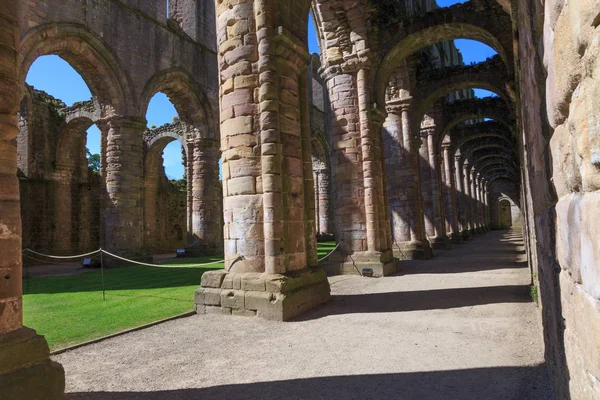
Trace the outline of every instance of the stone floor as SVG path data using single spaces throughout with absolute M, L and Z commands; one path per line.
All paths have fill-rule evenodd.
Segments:
M 343 276 L 331 278 L 334 301 L 294 322 L 280 323 L 240 317 L 204 315 L 171 322 L 92 345 L 55 357 L 66 369 L 69 399 L 319 399 L 550 399 L 549 383 L 543 363 L 543 352 L 536 307 L 529 299 L 530 277 L 520 236 L 513 232 L 494 232 L 452 250 L 441 252 L 434 260 L 405 263 L 401 275 L 382 279 Z

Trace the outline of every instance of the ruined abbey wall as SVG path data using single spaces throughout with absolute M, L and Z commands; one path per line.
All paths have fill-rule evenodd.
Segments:
M 549 0 L 543 5 L 520 1 L 518 12 L 520 64 L 520 84 L 522 111 L 522 133 L 528 167 L 523 174 L 526 184 L 526 201 L 531 263 L 539 280 L 541 303 L 548 363 L 558 398 L 591 399 L 600 397 L 600 301 L 600 272 L 598 268 L 600 257 L 597 217 L 600 209 L 600 163 L 598 159 L 598 72 L 597 62 L 600 50 L 597 31 L 599 6 L 598 1 L 575 1 Z

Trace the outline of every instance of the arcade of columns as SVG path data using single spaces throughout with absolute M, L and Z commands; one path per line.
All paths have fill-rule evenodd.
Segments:
M 369 268 L 379 277 L 396 272 L 401 259 L 430 258 L 436 249 L 448 249 L 499 225 L 498 201 L 508 198 L 521 205 L 528 258 L 535 285 L 539 285 L 547 361 L 558 398 L 594 399 L 600 396 L 599 271 L 600 250 L 593 221 L 598 209 L 599 146 L 594 73 L 600 47 L 595 30 L 600 20 L 595 0 L 576 1 L 476 0 L 447 8 L 415 10 L 415 3 L 425 6 L 432 2 L 348 0 L 216 0 L 216 49 L 222 161 L 225 269 L 204 274 L 195 298 L 197 312 L 255 316 L 286 321 L 330 299 L 327 273 L 359 273 Z M 23 34 L 20 2 L 10 0 L 0 12 L 0 202 L 0 251 L 7 256 L 0 259 L 0 384 L 15 398 L 61 398 L 64 382 L 61 367 L 49 360 L 46 341 L 22 324 L 19 196 L 15 145 L 23 66 L 30 38 Z M 107 207 L 102 220 L 108 246 L 132 255 L 144 247 L 144 216 L 140 204 L 144 195 L 143 124 L 137 97 L 144 98 L 144 85 L 121 78 L 97 67 L 95 71 L 115 81 L 116 93 L 90 81 L 100 101 L 118 98 L 100 122 L 105 129 Z M 306 40 L 308 10 L 313 10 L 323 54 L 319 74 L 327 90 L 329 137 L 317 152 L 309 98 L 314 96 Z M 475 39 L 493 47 L 499 55 L 477 65 L 465 66 L 458 63 L 427 71 L 419 61 L 419 52 L 433 45 L 459 38 Z M 210 112 L 194 98 L 182 95 L 185 78 L 172 85 L 165 80 L 155 86 L 191 109 L 178 113 L 197 128 L 199 141 L 216 139 L 210 128 Z M 177 1 L 174 6 L 183 13 L 172 18 L 193 41 L 208 31 L 205 26 L 189 30 L 190 21 L 180 17 L 200 4 L 194 16 L 204 15 L 208 2 Z M 324 266 L 317 263 L 316 233 L 332 229 L 340 248 Z M 193 173 L 212 175 L 201 166 L 217 156 L 214 147 L 209 158 L 202 149 L 193 150 Z M 453 94 L 474 87 L 491 90 L 499 96 L 491 99 L 456 98 Z M 82 69 L 94 69 L 94 50 L 81 49 Z M 329 191 L 320 187 L 321 173 L 312 173 L 320 157 L 322 165 L 315 171 L 328 171 Z M 204 200 L 207 191 L 193 186 L 192 197 Z M 61 53 L 60 45 L 44 51 Z M 41 42 L 53 40 L 52 34 L 41 37 Z M 202 116 L 194 118 L 194 110 L 202 108 Z M 191 60 L 181 55 L 181 66 Z

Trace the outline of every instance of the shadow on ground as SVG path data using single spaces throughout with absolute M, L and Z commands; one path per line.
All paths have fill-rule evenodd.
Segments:
M 547 385 L 547 373 L 544 364 L 530 367 L 502 367 L 426 372 L 328 377 L 217 386 L 205 388 L 149 392 L 108 392 L 74 393 L 67 395 L 69 400 L 177 400 L 222 399 L 234 400 L 249 399 L 345 399 L 400 399 L 447 400 L 474 399 L 499 400 L 542 400 L 551 399 Z
M 514 286 L 499 286 L 416 291 L 404 292 L 394 292 L 348 295 L 333 295 L 331 302 L 320 308 L 309 312 L 296 319 L 298 321 L 315 319 L 333 315 L 359 313 L 410 312 L 408 311 L 438 310 L 504 303 L 528 303 L 532 301 L 529 286 L 518 285 Z

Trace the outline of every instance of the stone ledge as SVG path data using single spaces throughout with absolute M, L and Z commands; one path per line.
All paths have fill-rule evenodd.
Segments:
M 202 287 L 195 292 L 195 309 L 198 314 L 218 314 L 242 316 L 255 316 L 265 319 L 279 321 L 286 321 L 326 302 L 330 299 L 330 288 L 324 269 L 309 269 L 286 275 L 259 273 L 230 273 L 223 270 L 206 272 L 202 278 Z

